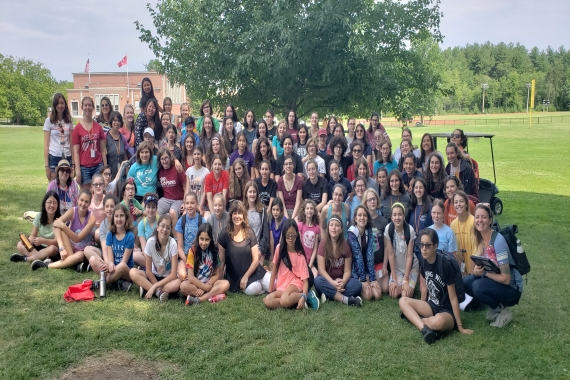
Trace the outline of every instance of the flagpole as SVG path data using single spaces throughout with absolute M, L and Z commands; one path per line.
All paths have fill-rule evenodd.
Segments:
M 89 81 L 89 88 L 90 86 L 90 65 L 89 68 L 89 73 L 88 71 L 89 78 L 88 83 Z M 88 63 L 89 61 L 89 52 L 88 54 Z
M 127 100 L 130 104 L 130 89 L 129 78 L 128 61 L 128 53 L 126 54 L 127 60 L 127 65 L 126 63 L 127 71 Z

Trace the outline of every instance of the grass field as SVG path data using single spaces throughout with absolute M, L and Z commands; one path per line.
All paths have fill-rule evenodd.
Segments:
M 462 313 L 463 325 L 476 331 L 471 337 L 454 332 L 432 346 L 425 344 L 417 330 L 399 318 L 397 301 L 386 299 L 365 303 L 361 310 L 329 302 L 317 312 L 267 311 L 261 298 L 230 294 L 227 300 L 218 304 L 186 308 L 179 302 L 160 303 L 156 300 L 145 302 L 139 299 L 136 287 L 127 294 L 112 292 L 106 300 L 74 304 L 66 304 L 61 296 L 69 285 L 94 277 L 93 273 L 78 274 L 70 270 L 32 272 L 27 264 L 11 263 L 8 256 L 15 251 L 19 231 L 29 232 L 31 224 L 20 219 L 24 211 L 38 209 L 47 184 L 43 171 L 41 128 L 0 128 L 0 358 L 0 377 L 5 379 L 56 378 L 66 369 L 92 356 L 99 356 L 117 349 L 140 358 L 163 363 L 159 374 L 165 378 L 221 379 L 245 378 L 371 379 L 384 378 L 422 379 L 429 378 L 569 378 L 570 329 L 568 325 L 570 282 L 566 280 L 569 267 L 566 255 L 570 224 L 567 212 L 570 208 L 569 167 L 565 161 L 570 139 L 570 125 L 553 124 L 530 129 L 522 124 L 489 128 L 473 127 L 467 131 L 496 133 L 494 141 L 498 183 L 505 213 L 498 218 L 501 224 L 517 223 L 532 266 L 520 305 L 513 308 L 515 317 L 509 326 L 499 330 L 488 326 L 483 312 Z M 470 154 L 479 161 L 482 178 L 493 178 L 488 140 L 470 141 Z M 418 142 L 425 131 L 449 131 L 449 128 L 414 128 L 414 142 Z M 389 133 L 397 142 L 398 128 L 389 128 Z

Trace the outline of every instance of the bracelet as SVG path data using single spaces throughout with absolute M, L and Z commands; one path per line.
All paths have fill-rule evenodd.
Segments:
M 60 247 L 59 250 L 60 253 L 66 248 L 64 247 Z
M 409 281 L 404 280 L 401 282 L 405 283 L 409 283 Z
M 306 294 L 302 293 L 301 292 L 301 297 L 305 298 L 306 301 L 307 297 Z

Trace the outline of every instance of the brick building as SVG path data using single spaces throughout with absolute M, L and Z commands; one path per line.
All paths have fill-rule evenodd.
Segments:
M 94 116 L 99 114 L 100 110 L 100 99 L 105 96 L 109 97 L 113 106 L 113 110 L 123 113 L 125 104 L 132 104 L 135 109 L 135 113 L 140 113 L 139 104 L 141 92 L 141 82 L 144 77 L 148 77 L 152 82 L 155 96 L 161 108 L 165 97 L 171 97 L 173 106 L 172 112 L 177 115 L 180 115 L 180 105 L 188 101 L 186 95 L 185 87 L 182 85 L 171 84 L 166 77 L 154 72 L 129 72 L 127 85 L 127 73 L 126 72 L 91 72 L 89 80 L 89 74 L 83 73 L 72 73 L 73 77 L 74 89 L 67 89 L 69 108 L 73 117 L 82 117 L 81 103 L 81 99 L 86 96 L 92 97 L 95 102 L 95 106 Z

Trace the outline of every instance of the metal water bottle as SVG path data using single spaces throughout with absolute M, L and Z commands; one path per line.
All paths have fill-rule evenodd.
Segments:
M 99 294 L 100 298 L 102 298 L 106 297 L 106 271 L 101 271 L 100 273 L 99 290 Z
M 525 252 L 524 247 L 523 247 L 521 242 L 518 238 L 516 242 L 517 246 L 517 252 L 520 256 L 520 254 L 524 254 Z

